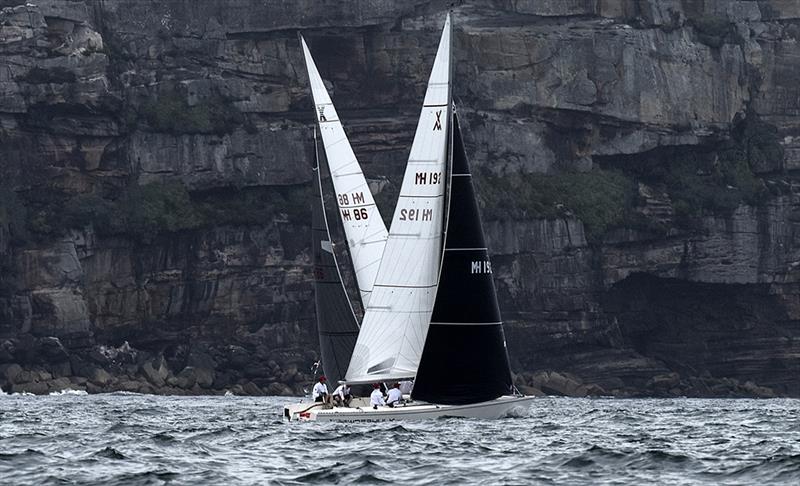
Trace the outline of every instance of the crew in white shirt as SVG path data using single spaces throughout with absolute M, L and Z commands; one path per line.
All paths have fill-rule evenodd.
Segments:
M 411 380 L 405 380 L 400 382 L 400 391 L 405 395 L 411 394 L 413 387 L 413 381 Z
M 325 376 L 320 376 L 318 384 L 317 382 L 312 391 L 312 397 L 315 402 L 323 402 L 323 403 L 328 401 L 329 391 L 326 384 L 327 380 Z
M 352 398 L 350 388 L 346 383 L 341 383 L 334 391 L 332 397 L 335 404 L 339 406 L 349 407 L 350 402 Z
M 388 395 L 386 402 L 389 407 L 394 407 L 400 403 L 402 399 L 402 393 L 400 389 L 400 383 L 395 383 L 393 387 L 389 390 Z
M 384 399 L 383 394 L 380 388 L 380 384 L 377 383 L 373 385 L 374 389 L 370 396 L 370 404 L 375 410 L 379 406 L 383 406 L 386 404 Z

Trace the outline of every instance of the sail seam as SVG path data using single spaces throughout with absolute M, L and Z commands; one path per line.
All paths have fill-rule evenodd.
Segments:
M 431 322 L 430 325 L 454 326 L 488 326 L 501 325 L 502 321 L 500 322 L 481 322 L 475 323 L 463 322 L 459 323 L 449 322 Z
M 374 284 L 373 288 L 374 287 L 385 287 L 406 288 L 431 288 L 436 286 L 438 284 L 426 285 L 419 285 L 415 286 L 411 285 L 407 285 L 385 284 Z

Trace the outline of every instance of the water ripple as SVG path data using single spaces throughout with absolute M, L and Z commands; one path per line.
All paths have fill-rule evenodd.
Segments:
M 282 422 L 281 405 L 297 399 L 233 397 L 156 397 L 124 393 L 103 395 L 0 396 L 0 476 L 2 484 L 307 484 L 311 483 L 366 484 L 396 483 L 419 484 L 637 484 L 650 483 L 707 484 L 800 484 L 800 400 L 703 400 L 689 399 L 633 400 L 542 398 L 535 401 L 527 412 L 510 419 L 491 421 L 449 418 L 418 422 L 324 424 Z

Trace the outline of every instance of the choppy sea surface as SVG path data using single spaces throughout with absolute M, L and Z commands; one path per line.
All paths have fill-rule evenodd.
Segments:
M 67 394 L 55 396 L 0 396 L 0 484 L 330 484 L 334 483 L 475 484 L 800 484 L 800 400 L 638 399 L 591 399 L 541 398 L 514 417 L 492 421 L 449 418 L 425 421 L 337 424 L 284 422 L 281 417 L 282 405 L 298 398 L 192 397 L 162 397 L 130 394 L 86 395 Z

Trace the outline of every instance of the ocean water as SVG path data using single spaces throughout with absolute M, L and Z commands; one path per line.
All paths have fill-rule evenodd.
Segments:
M 800 484 L 800 400 L 622 399 L 540 398 L 515 417 L 492 421 L 465 419 L 350 424 L 288 423 L 281 420 L 282 405 L 298 398 L 202 397 L 163 397 L 128 394 L 89 395 L 65 394 L 54 396 L 0 396 L 0 484 L 332 484 L 336 483 L 479 484 Z

